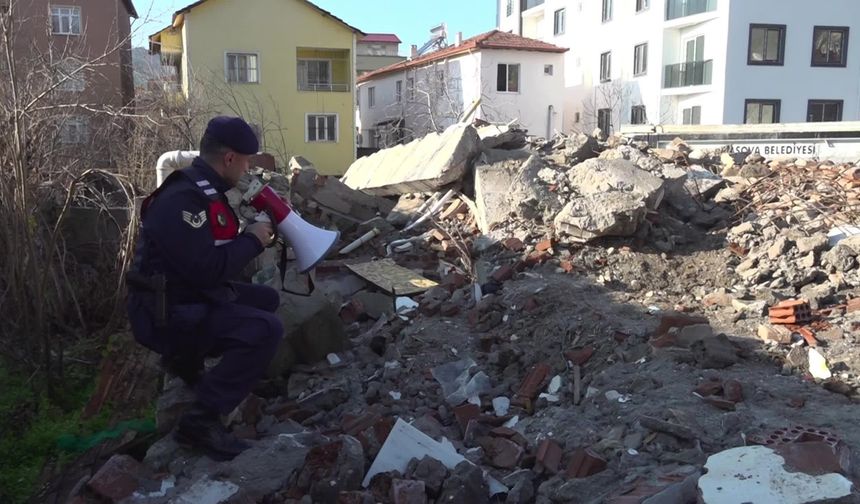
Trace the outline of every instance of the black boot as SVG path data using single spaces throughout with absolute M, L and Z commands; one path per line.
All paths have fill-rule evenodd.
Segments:
M 201 380 L 204 368 L 202 360 L 193 361 L 189 359 L 185 359 L 174 357 L 162 356 L 161 361 L 161 366 L 166 373 L 176 376 L 183 380 L 189 387 L 193 387 Z
M 224 427 L 220 420 L 218 413 L 196 402 L 181 418 L 174 436 L 178 443 L 185 446 L 201 450 L 208 456 L 214 460 L 223 461 L 232 459 L 237 455 L 250 447 L 250 445 L 238 439 Z

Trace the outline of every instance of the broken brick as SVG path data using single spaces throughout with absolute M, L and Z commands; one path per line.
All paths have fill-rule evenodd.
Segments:
M 708 318 L 677 313 L 670 313 L 662 316 L 660 324 L 654 332 L 654 336 L 657 337 L 664 335 L 672 328 L 681 328 L 694 325 L 709 324 Z
M 561 262 L 560 260 L 560 266 L 563 271 L 568 274 L 574 271 L 575 267 L 571 261 L 566 260 L 562 260 Z
M 742 385 L 739 381 L 732 379 L 725 381 L 723 387 L 724 391 L 723 396 L 728 400 L 736 403 L 743 402 L 744 398 Z
M 502 266 L 493 272 L 491 276 L 494 281 L 501 283 L 511 279 L 514 274 L 514 270 L 512 266 L 508 264 Z
M 356 299 L 351 299 L 340 311 L 340 316 L 345 324 L 351 324 L 361 319 L 366 312 L 363 303 Z
M 704 396 L 703 401 L 720 409 L 727 411 L 735 411 L 735 402 L 729 401 L 729 400 L 713 396 L 705 397 Z
M 516 394 L 519 398 L 530 400 L 534 399 L 538 394 L 544 383 L 550 371 L 550 366 L 544 363 L 539 363 L 531 368 L 531 369 L 521 383 Z
M 525 246 L 522 241 L 518 238 L 508 238 L 501 243 L 506 249 L 511 251 L 518 252 L 524 250 Z
M 509 439 L 497 437 L 492 439 L 485 448 L 485 452 L 492 466 L 501 469 L 511 469 L 517 466 L 524 452 L 523 447 Z
M 457 303 L 449 302 L 443 302 L 440 309 L 440 314 L 445 317 L 454 317 L 460 313 L 460 307 Z
M 391 499 L 394 504 L 426 504 L 427 498 L 424 481 L 393 479 L 391 487 Z
M 544 263 L 549 260 L 552 256 L 548 252 L 544 251 L 537 251 L 533 252 L 526 257 L 523 262 L 524 262 L 526 266 L 531 267 Z
M 723 384 L 719 381 L 707 380 L 698 385 L 694 391 L 698 395 L 702 397 L 706 397 L 716 395 L 722 393 L 724 388 Z
M 461 432 L 465 433 L 470 421 L 480 416 L 481 410 L 479 406 L 470 403 L 466 403 L 454 408 L 453 411 L 457 421 L 461 428 Z
M 451 290 L 456 290 L 462 288 L 469 282 L 465 275 L 454 270 L 453 270 L 443 277 L 442 281 L 442 285 L 447 287 Z
M 113 455 L 96 473 L 87 484 L 95 493 L 111 501 L 119 501 L 131 495 L 141 485 L 137 475 L 143 473 L 143 468 L 134 458 L 128 455 Z
M 557 474 L 563 453 L 561 447 L 554 440 L 548 439 L 544 439 L 541 443 L 537 450 L 535 468 L 536 472 L 547 471 L 551 474 Z
M 535 246 L 535 250 L 539 252 L 542 252 L 547 251 L 552 248 L 553 244 L 551 239 L 546 239 L 539 241 Z
M 591 346 L 570 350 L 564 353 L 566 359 L 572 363 L 573 365 L 577 365 L 581 366 L 588 362 L 592 356 L 594 352 L 594 348 Z
M 798 409 L 803 408 L 805 405 L 805 399 L 800 397 L 795 397 L 790 399 L 789 399 L 787 403 L 790 407 Z
M 851 313 L 855 312 L 860 311 L 860 298 L 853 298 L 855 299 L 848 300 L 846 306 L 846 313 Z
M 815 336 L 815 334 L 810 329 L 803 327 L 797 329 L 797 331 L 803 338 L 807 344 L 811 347 L 818 347 L 818 341 Z
M 601 472 L 607 468 L 607 461 L 590 449 L 584 449 L 580 448 L 573 452 L 566 473 L 566 478 L 584 478 Z
M 431 299 L 422 302 L 419 306 L 419 311 L 424 315 L 429 317 L 438 314 L 441 310 L 443 303 L 439 301 Z
M 354 437 L 370 428 L 382 418 L 378 413 L 366 412 L 357 416 L 349 415 L 345 415 L 341 425 L 342 431 L 346 434 Z

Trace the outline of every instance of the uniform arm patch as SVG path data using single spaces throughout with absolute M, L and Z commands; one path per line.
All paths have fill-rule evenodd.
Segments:
M 207 221 L 207 215 L 205 210 L 196 214 L 186 211 L 182 211 L 182 217 L 185 222 L 194 229 L 198 229 L 202 227 Z

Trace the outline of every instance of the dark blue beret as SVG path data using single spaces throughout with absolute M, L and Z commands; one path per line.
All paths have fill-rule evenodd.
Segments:
M 219 116 L 210 120 L 207 126 L 205 133 L 212 136 L 221 144 L 238 153 L 249 155 L 258 153 L 259 149 L 259 142 L 256 135 L 250 125 L 242 119 L 238 117 Z

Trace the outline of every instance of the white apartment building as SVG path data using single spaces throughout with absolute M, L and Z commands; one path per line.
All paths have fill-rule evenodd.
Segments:
M 507 122 L 515 120 L 532 135 L 545 136 L 563 128 L 564 70 L 564 54 L 567 49 L 537 40 L 494 30 L 465 40 L 459 40 L 452 46 L 358 76 L 357 87 L 359 126 L 359 146 L 363 148 L 381 148 L 422 136 L 431 131 L 439 131 L 458 121 L 462 114 L 480 97 L 482 101 L 474 117 L 491 122 Z
M 860 0 L 498 0 L 497 22 L 499 29 L 572 49 L 565 56 L 565 129 L 588 131 L 596 125 L 611 132 L 627 124 L 727 124 L 859 120 L 860 112 Z

